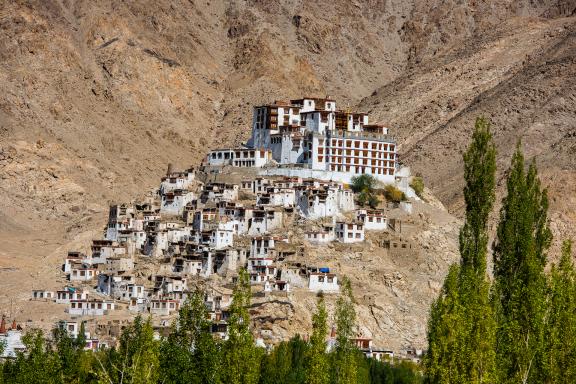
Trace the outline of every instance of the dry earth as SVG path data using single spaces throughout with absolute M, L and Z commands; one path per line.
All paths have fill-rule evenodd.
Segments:
M 575 76 L 576 0 L 491 0 L 466 2 L 435 0 L 233 1 L 126 1 L 17 0 L 0 2 L 0 289 L 0 313 L 18 312 L 22 320 L 35 313 L 26 300 L 32 286 L 56 287 L 59 278 L 59 263 L 67 248 L 87 248 L 89 239 L 100 235 L 110 201 L 128 201 L 155 185 L 169 161 L 181 167 L 197 163 L 210 148 L 244 140 L 248 136 L 252 104 L 307 94 L 335 96 L 341 106 L 357 106 L 398 131 L 403 160 L 424 176 L 427 184 L 454 215 L 462 210 L 460 154 L 468 141 L 475 117 L 482 114 L 492 119 L 499 152 L 500 181 L 516 141 L 521 138 L 527 154 L 537 158 L 544 184 L 550 188 L 552 226 L 558 239 L 576 232 L 576 113 Z M 381 324 L 380 337 L 395 339 L 391 344 L 406 340 L 420 341 L 431 294 L 419 305 L 402 305 L 382 288 L 376 304 L 382 308 L 405 308 L 408 327 L 393 326 L 400 316 Z M 442 269 L 416 275 L 406 272 L 412 267 L 401 264 L 396 268 L 416 298 L 428 280 L 441 281 L 447 262 Z M 386 276 L 393 264 L 384 258 L 381 263 L 366 263 L 378 277 Z M 441 258 L 432 248 L 428 257 Z M 371 307 L 363 304 L 361 313 Z

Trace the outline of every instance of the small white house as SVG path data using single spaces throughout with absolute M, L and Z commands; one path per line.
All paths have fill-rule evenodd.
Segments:
M 335 274 L 327 273 L 315 272 L 317 273 L 310 273 L 309 278 L 309 282 L 308 289 L 313 292 L 338 292 L 339 288 L 337 280 L 337 276 Z
M 373 230 L 382 231 L 388 229 L 388 220 L 384 210 L 374 209 L 361 209 L 356 211 L 356 217 L 357 221 L 364 223 L 365 229 L 368 230 Z
M 67 287 L 63 290 L 58 290 L 56 293 L 56 303 L 61 304 L 69 304 L 73 300 L 86 300 L 87 296 L 87 292 L 70 287 Z
M 55 295 L 53 291 L 41 290 L 33 290 L 32 293 L 32 300 L 49 301 L 53 300 L 55 297 Z
M 309 242 L 315 244 L 323 244 L 331 242 L 335 240 L 335 236 L 333 230 L 332 232 L 328 231 L 308 231 L 304 233 L 304 238 Z
M 183 172 L 171 172 L 166 176 L 161 178 L 160 193 L 162 194 L 171 191 L 179 189 L 183 190 L 188 188 L 191 185 L 195 178 L 195 173 L 193 169 L 189 169 Z
M 269 249 L 274 249 L 277 242 L 283 242 L 287 243 L 289 241 L 285 238 L 280 236 L 256 236 L 252 238 L 250 253 L 251 258 L 258 258 L 267 257 Z
M 353 243 L 365 241 L 364 224 L 356 222 L 349 222 L 337 221 L 335 227 L 335 236 L 338 241 L 345 243 Z
M 115 305 L 114 301 L 108 300 L 88 299 L 83 300 L 71 300 L 69 304 L 68 312 L 70 315 L 85 316 L 102 316 L 107 314 L 111 311 L 115 310 Z
M 69 280 L 72 281 L 86 282 L 92 280 L 98 276 L 99 272 L 96 268 L 89 268 L 85 266 L 78 267 L 80 268 L 73 267 L 70 272 L 69 276 Z
M 6 323 L 5 317 L 2 317 L 0 324 L 0 342 L 4 347 L 2 353 L 0 354 L 0 358 L 12 358 L 16 357 L 17 352 L 21 352 L 25 351 L 25 346 L 22 341 L 22 332 L 17 325 L 15 321 L 13 321 L 11 326 L 8 326 Z
M 150 313 L 152 314 L 166 316 L 178 311 L 181 303 L 177 300 L 165 299 L 152 299 L 150 302 Z
M 179 189 L 167 192 L 161 196 L 161 203 L 160 212 L 164 214 L 175 215 L 182 215 L 183 212 L 186 205 L 196 199 L 196 195 L 192 192 L 185 190 Z

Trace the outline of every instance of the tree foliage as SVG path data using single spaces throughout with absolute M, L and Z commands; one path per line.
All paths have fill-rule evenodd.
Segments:
M 524 167 L 524 158 L 519 145 L 513 157 L 507 181 L 507 194 L 503 201 L 494 249 L 494 275 L 495 279 L 493 300 L 498 324 L 497 343 L 496 347 L 499 382 L 516 382 L 525 383 L 542 381 L 544 376 L 545 347 L 544 338 L 546 326 L 546 278 L 544 272 L 546 261 L 546 251 L 551 241 L 551 232 L 548 226 L 547 213 L 548 203 L 546 190 L 542 190 L 534 161 L 530 165 L 527 172 Z
M 406 195 L 395 186 L 391 184 L 389 184 L 385 186 L 384 190 L 384 194 L 386 198 L 387 201 L 390 201 L 395 203 L 399 203 L 406 200 Z
M 546 347 L 546 382 L 555 383 L 576 383 L 576 273 L 572 259 L 572 241 L 564 241 L 562 248 L 562 254 L 558 265 L 553 267 L 550 275 L 548 307 L 549 311 L 545 337 Z
M 148 384 L 158 382 L 159 376 L 159 357 L 160 349 L 159 341 L 155 340 L 150 317 L 145 322 L 139 315 L 131 325 L 126 327 L 123 331 L 120 337 L 119 346 L 117 350 L 113 349 L 106 351 L 103 357 L 98 357 L 100 368 L 99 372 L 100 382 L 113 384 L 120 383 Z
M 53 329 L 51 342 L 46 341 L 42 332 L 38 330 L 30 330 L 24 338 L 28 352 L 18 354 L 16 359 L 0 362 L 0 384 L 47 383 L 51 384 L 78 383 L 225 383 L 231 382 L 273 384 L 294 384 L 340 382 L 363 384 L 374 383 L 412 384 L 421 382 L 422 377 L 417 367 L 407 363 L 394 364 L 368 359 L 350 343 L 355 317 L 351 287 L 345 278 L 342 295 L 337 306 L 336 321 L 341 333 L 335 352 L 326 352 L 327 319 L 328 315 L 323 298 L 319 299 L 313 319 L 312 335 L 308 343 L 298 336 L 279 344 L 264 355 L 263 350 L 254 346 L 253 338 L 248 336 L 250 287 L 244 270 L 240 275 L 234 296 L 236 303 L 233 309 L 235 318 L 231 323 L 235 337 L 224 342 L 219 342 L 213 339 L 206 316 L 206 309 L 203 305 L 204 292 L 200 290 L 191 294 L 181 308 L 168 336 L 160 342 L 154 336 L 151 321 L 138 317 L 122 331 L 117 349 L 105 349 L 95 352 L 84 349 L 86 342 L 82 325 L 79 338 L 71 338 L 64 328 Z M 229 369 L 230 362 L 236 366 Z M 338 375 L 329 376 L 338 370 Z
M 250 318 L 248 310 L 251 299 L 251 291 L 248 273 L 245 269 L 241 269 L 239 273 L 237 282 L 234 289 L 232 303 L 230 307 L 230 317 L 228 323 L 228 329 L 229 337 L 225 344 L 224 353 L 224 361 L 226 368 L 223 373 L 224 377 L 224 382 L 233 384 L 237 383 L 248 384 L 258 382 L 259 376 L 260 361 L 263 351 L 255 347 L 253 337 L 250 331 Z
M 466 214 L 464 224 L 460 231 L 459 244 L 461 259 L 459 266 L 453 265 L 447 276 L 440 296 L 432 307 L 428 330 L 429 350 L 425 361 L 429 381 L 441 383 L 479 383 L 492 382 L 494 373 L 494 349 L 496 325 L 489 299 L 490 286 L 486 276 L 486 260 L 488 241 L 488 219 L 494 203 L 495 191 L 496 152 L 487 120 L 479 118 L 476 122 L 471 144 L 464 156 L 464 174 L 465 182 L 464 195 L 466 206 Z
M 422 177 L 420 176 L 413 176 L 411 182 L 410 181 L 410 186 L 414 191 L 418 197 L 422 198 L 422 197 L 424 190 L 424 182 Z
M 204 290 L 198 289 L 192 293 L 183 304 L 179 311 L 179 315 L 172 327 L 172 331 L 168 338 L 162 341 L 160 358 L 163 380 L 167 383 L 220 383 L 220 347 L 211 334 L 211 323 L 208 318 L 208 312 L 204 302 L 205 296 Z
M 351 180 L 351 187 L 353 191 L 357 194 L 357 202 L 362 206 L 368 205 L 372 208 L 376 208 L 380 202 L 375 192 L 376 187 L 378 183 L 377 179 L 373 176 L 368 174 L 362 174 L 364 175 L 353 176 Z
M 320 296 L 317 304 L 317 309 L 312 318 L 313 331 L 310 340 L 310 344 L 308 352 L 308 361 L 306 373 L 306 384 L 328 384 L 330 379 L 329 372 L 329 364 L 328 357 L 326 353 L 326 340 L 328 329 L 327 320 L 328 316 L 323 296 Z
M 335 312 L 337 330 L 336 345 L 334 356 L 334 365 L 332 382 L 340 384 L 347 384 L 356 382 L 357 369 L 355 347 L 350 340 L 354 335 L 354 329 L 356 318 L 351 283 L 349 279 L 345 277 L 342 279 L 341 294 L 336 303 L 336 314 Z

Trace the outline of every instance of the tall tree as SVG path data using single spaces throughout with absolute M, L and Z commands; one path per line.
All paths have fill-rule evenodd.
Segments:
M 486 274 L 486 262 L 488 242 L 488 220 L 494 204 L 495 190 L 496 152 L 488 121 L 483 118 L 477 118 L 471 143 L 464 156 L 464 176 L 465 180 L 464 195 L 466 210 L 465 220 L 459 236 L 460 265 L 451 267 L 439 298 L 432 307 L 428 333 L 429 343 L 428 355 L 425 361 L 429 381 L 443 383 L 484 383 L 493 381 L 495 358 L 494 347 L 496 326 L 489 298 L 490 286 Z
M 464 376 L 465 368 L 460 357 L 464 354 L 463 336 L 464 330 L 463 324 L 465 320 L 458 289 L 460 270 L 460 265 L 453 264 L 450 268 L 443 285 L 440 295 L 432 304 L 428 324 L 428 351 L 424 361 L 428 383 L 465 383 Z
M 155 340 L 151 320 L 149 319 L 145 321 L 139 316 L 135 318 L 132 324 L 124 329 L 120 337 L 120 344 L 118 350 L 111 350 L 107 351 L 104 361 L 100 358 L 98 359 L 100 367 L 100 382 L 105 383 L 113 384 L 120 383 L 147 384 L 157 383 L 159 376 L 159 342 Z
M 250 330 L 250 318 L 248 310 L 251 299 L 251 291 L 248 273 L 243 267 L 239 272 L 238 278 L 234 290 L 232 303 L 230 306 L 230 315 L 228 323 L 228 339 L 224 346 L 224 353 L 226 369 L 223 373 L 225 382 L 233 384 L 246 384 L 257 383 L 259 378 L 259 368 L 262 351 L 255 347 L 254 340 Z
M 329 374 L 329 364 L 328 357 L 326 353 L 326 339 L 328 330 L 327 319 L 328 316 L 323 296 L 320 296 L 317 303 L 317 309 L 312 318 L 313 331 L 310 340 L 310 344 L 308 358 L 308 363 L 306 373 L 306 384 L 328 384 L 330 379 Z
M 305 382 L 305 361 L 308 354 L 308 346 L 306 342 L 301 339 L 299 335 L 297 335 L 288 341 L 284 341 L 278 345 L 263 359 L 260 380 L 260 384 L 300 384 Z
M 541 188 L 534 160 L 525 172 L 524 157 L 518 143 L 507 179 L 507 195 L 503 200 L 494 248 L 494 287 L 493 301 L 498 325 L 497 332 L 497 357 L 498 381 L 502 383 L 512 383 L 542 382 L 545 362 L 544 352 L 545 346 L 544 342 L 546 305 L 546 278 L 544 272 L 546 261 L 546 253 L 552 237 L 547 218 L 548 201 L 546 191 Z
M 174 324 L 171 332 L 167 339 L 162 342 L 161 351 L 161 363 L 163 380 L 167 383 L 218 383 L 220 362 L 219 347 L 210 332 L 211 323 L 208 318 L 208 313 L 205 303 L 205 290 L 199 289 L 190 294 L 179 310 L 179 315 Z
M 576 383 L 576 273 L 572 259 L 572 242 L 567 240 L 563 242 L 561 258 L 557 266 L 553 266 L 549 280 L 550 291 L 548 305 L 550 311 L 545 340 L 547 345 L 546 352 L 547 369 L 546 382 L 553 383 Z
M 333 382 L 340 384 L 347 384 L 356 383 L 357 379 L 357 374 L 356 349 L 350 339 L 355 335 L 353 334 L 356 318 L 352 289 L 350 279 L 343 277 L 341 287 L 341 294 L 336 303 L 336 320 L 337 330 L 336 347 L 334 355 L 334 366 L 332 371 L 334 375 Z

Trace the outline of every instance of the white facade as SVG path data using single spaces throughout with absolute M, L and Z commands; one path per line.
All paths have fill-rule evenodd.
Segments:
M 189 188 L 195 179 L 195 175 L 194 170 L 190 169 L 183 172 L 173 172 L 162 178 L 159 191 L 160 191 L 160 195 L 170 191 L 178 190 L 184 190 Z
M 175 215 L 182 215 L 185 206 L 189 203 L 196 199 L 195 193 L 189 191 L 183 190 L 174 190 L 165 193 L 161 195 L 161 205 L 160 212 L 164 214 Z
M 219 166 L 230 165 L 236 167 L 262 167 L 272 160 L 272 153 L 270 150 L 253 148 L 228 148 L 224 149 L 219 149 L 210 151 L 206 159 L 207 164 L 211 166 Z
M 388 229 L 388 220 L 384 210 L 380 210 L 362 209 L 356 211 L 356 219 L 359 221 L 364 223 L 365 230 L 373 230 L 382 231 Z
M 0 333 L 0 344 L 4 344 L 4 349 L 1 355 L 0 353 L 0 358 L 14 358 L 17 356 L 17 352 L 21 352 L 25 351 L 25 346 L 22 340 L 22 331 L 15 329 L 7 329 L 4 333 Z
M 32 300 L 52 300 L 56 297 L 53 291 L 39 290 L 33 290 L 32 293 Z
M 70 281 L 86 282 L 92 280 L 98 276 L 99 272 L 96 268 L 89 268 L 83 267 L 77 268 L 73 267 L 70 271 L 69 278 Z
M 277 242 L 283 242 L 288 243 L 287 239 L 283 238 L 279 236 L 257 236 L 252 239 L 250 251 L 250 258 L 264 258 L 268 256 L 269 250 L 274 249 Z
M 180 304 L 178 300 L 160 299 L 154 299 L 150 301 L 150 313 L 156 315 L 167 316 L 179 310 Z
M 336 222 L 335 229 L 335 236 L 338 241 L 345 243 L 352 243 L 361 242 L 365 240 L 364 225 L 356 222 L 352 223 L 344 222 Z
M 327 273 L 310 273 L 309 280 L 308 289 L 313 292 L 318 292 L 320 291 L 325 292 L 339 292 L 339 287 L 337 281 L 337 276 L 333 274 Z
M 314 244 L 323 244 L 331 242 L 335 240 L 335 235 L 333 231 L 308 231 L 310 232 L 305 232 L 304 236 L 307 241 Z
M 68 309 L 68 313 L 71 315 L 84 316 L 102 316 L 106 314 L 110 311 L 115 310 L 115 304 L 113 301 L 105 300 L 88 300 L 74 300 L 70 301 Z
M 65 288 L 67 289 L 56 291 L 56 303 L 61 304 L 69 304 L 73 300 L 86 300 L 87 296 L 87 292 L 71 288 Z
M 340 215 L 346 212 L 354 209 L 353 191 L 332 187 L 301 187 L 296 190 L 296 204 L 298 208 L 298 212 L 303 216 L 309 219 L 317 219 L 327 217 Z
M 325 179 L 340 179 L 343 174 L 349 181 L 351 175 L 369 174 L 384 182 L 394 183 L 397 165 L 396 144 L 395 139 L 388 135 L 388 128 L 381 125 L 369 125 L 367 114 L 342 111 L 338 111 L 334 100 L 327 98 L 303 98 L 254 108 L 252 135 L 248 143 L 252 148 L 271 149 L 273 158 L 278 164 L 300 166 L 312 170 L 328 172 Z M 342 174 L 332 177 L 336 173 Z

